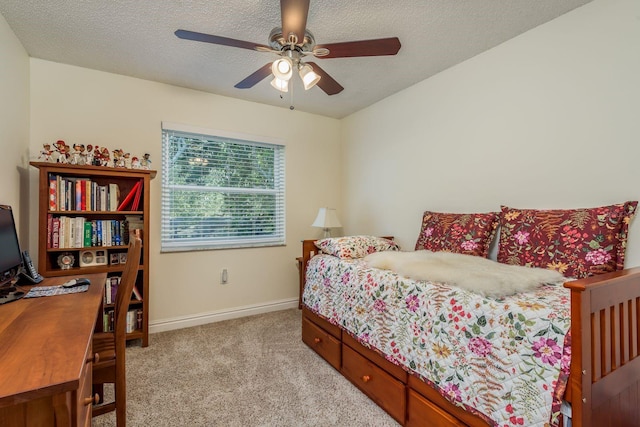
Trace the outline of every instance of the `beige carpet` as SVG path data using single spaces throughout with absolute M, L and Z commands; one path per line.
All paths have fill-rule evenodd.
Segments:
M 129 427 L 233 426 L 399 426 L 388 415 L 301 342 L 300 310 L 291 309 L 266 314 L 151 335 L 149 347 L 131 346 L 127 348 L 127 378 L 128 396 L 127 419 Z M 115 426 L 115 413 L 109 413 L 93 419 L 93 427 Z

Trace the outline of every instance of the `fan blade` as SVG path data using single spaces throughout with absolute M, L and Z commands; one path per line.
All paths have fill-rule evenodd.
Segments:
M 310 0 L 281 0 L 282 33 L 285 41 L 288 41 L 288 36 L 292 33 L 296 35 L 298 45 L 304 43 L 305 32 Z
M 219 36 L 212 35 L 184 30 L 178 29 L 180 30 L 175 31 L 175 35 L 179 38 L 189 40 L 204 42 L 220 45 L 242 48 L 251 50 L 255 50 L 257 47 L 261 47 L 271 49 L 271 48 L 265 45 Z
M 312 66 L 313 70 L 321 77 L 317 84 L 327 95 L 334 95 L 340 93 L 344 88 L 337 82 L 319 66 L 311 61 L 307 63 Z
M 266 64 L 262 67 L 256 71 L 234 86 L 235 88 L 244 89 L 250 88 L 258 83 L 268 76 L 271 72 L 271 68 L 272 62 Z
M 329 54 L 321 58 L 360 57 L 369 56 L 396 55 L 402 45 L 397 37 L 392 38 L 377 39 L 337 43 L 329 44 L 319 45 L 314 49 L 325 48 L 329 50 Z

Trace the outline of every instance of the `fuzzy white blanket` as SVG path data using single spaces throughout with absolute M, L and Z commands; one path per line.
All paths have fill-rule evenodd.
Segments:
M 421 250 L 413 252 L 398 252 L 392 251 L 378 252 L 367 255 L 364 259 L 368 266 L 393 271 L 402 276 L 416 280 L 425 280 L 436 282 L 445 283 L 487 296 L 500 297 L 533 290 L 542 284 L 549 283 L 556 283 L 564 281 L 564 277 L 557 271 L 504 264 L 488 259 L 475 256 L 445 252 L 433 252 L 425 250 Z

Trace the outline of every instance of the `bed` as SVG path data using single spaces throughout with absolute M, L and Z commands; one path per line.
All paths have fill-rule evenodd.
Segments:
M 354 248 L 352 242 L 341 249 L 318 247 L 315 240 L 303 240 L 302 271 L 305 282 L 302 312 L 302 340 L 402 425 L 411 426 L 563 425 L 584 426 L 638 426 L 640 418 L 640 268 L 623 268 L 628 226 L 635 211 L 635 201 L 622 204 L 582 210 L 558 211 L 520 210 L 503 207 L 500 212 L 488 214 L 439 214 L 425 211 L 416 249 L 453 251 L 452 242 L 469 254 L 487 257 L 496 229 L 501 228 L 498 259 L 508 263 L 556 265 L 577 279 L 567 279 L 563 285 L 543 285 L 533 292 L 500 298 L 484 297 L 438 282 L 417 281 L 369 267 L 355 251 L 368 253 L 393 249 L 385 246 L 389 237 Z M 509 346 L 509 342 L 530 344 L 523 356 Z M 535 245 L 547 247 L 558 241 L 556 250 L 542 254 Z M 465 348 L 474 359 L 469 363 L 463 362 Z M 471 370 L 475 377 L 469 384 L 463 381 Z M 496 328 L 497 323 L 511 323 L 503 329 Z M 460 328 L 445 331 L 443 324 Z M 465 341 L 456 350 L 454 341 Z M 512 362 L 511 356 L 525 359 Z M 518 371 L 514 381 L 510 371 Z M 328 239 L 330 245 L 341 239 Z M 576 234 L 576 226 L 585 232 Z M 551 254 L 553 259 L 541 259 Z

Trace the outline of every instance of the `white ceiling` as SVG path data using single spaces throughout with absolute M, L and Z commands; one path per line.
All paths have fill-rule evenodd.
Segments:
M 280 9 L 278 0 L 138 0 L 0 0 L 0 11 L 31 57 L 156 81 L 246 100 L 288 108 L 291 100 L 288 93 L 281 100 L 280 93 L 271 87 L 269 77 L 250 89 L 235 89 L 234 85 L 265 64 L 276 58 L 273 54 L 179 39 L 173 34 L 178 28 L 265 44 L 272 29 L 281 26 Z M 306 92 L 294 75 L 293 105 L 298 110 L 339 118 L 359 110 L 590 1 L 578 0 L 311 0 L 307 26 L 319 44 L 398 36 L 402 46 L 397 56 L 355 58 L 315 59 L 318 64 L 346 89 L 330 97 L 317 87 Z

